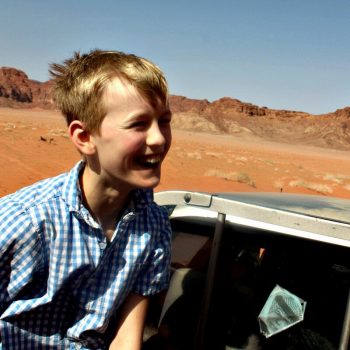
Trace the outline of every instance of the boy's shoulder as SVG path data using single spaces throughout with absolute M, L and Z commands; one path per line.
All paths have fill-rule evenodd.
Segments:
M 52 199 L 62 197 L 75 197 L 79 191 L 78 186 L 78 178 L 80 171 L 84 165 L 82 162 L 78 162 L 70 171 L 53 177 L 41 180 L 31 185 L 21 189 L 0 199 L 0 208 L 4 205 L 8 205 L 9 203 L 21 205 L 25 208 L 52 200 Z
M 9 237 L 15 237 L 20 236 L 23 234 L 32 234 L 37 228 L 35 217 L 39 220 L 42 214 L 52 213 L 57 206 L 55 202 L 56 199 L 64 182 L 65 174 L 62 174 L 55 177 L 42 180 L 27 187 L 21 189 L 0 199 L 0 229 L 3 234 L 7 233 Z M 12 233 L 8 232 L 11 227 Z
M 3 205 L 4 203 L 11 202 L 20 204 L 25 207 L 35 203 L 37 204 L 41 202 L 46 201 L 58 195 L 67 175 L 68 174 L 61 174 L 54 177 L 41 180 L 33 184 L 23 188 L 0 199 L 0 205 Z

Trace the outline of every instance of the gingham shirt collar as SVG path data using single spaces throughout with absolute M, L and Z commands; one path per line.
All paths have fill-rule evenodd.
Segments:
M 79 180 L 79 176 L 85 165 L 84 161 L 79 161 L 74 167 L 68 174 L 66 179 L 62 187 L 62 198 L 68 206 L 70 211 L 75 212 L 79 215 L 90 225 L 96 228 L 99 226 L 92 217 L 88 211 L 83 204 L 82 192 L 81 192 Z M 128 211 L 132 211 L 137 212 L 141 211 L 147 206 L 153 202 L 153 190 L 143 190 L 139 189 L 133 191 L 128 207 Z

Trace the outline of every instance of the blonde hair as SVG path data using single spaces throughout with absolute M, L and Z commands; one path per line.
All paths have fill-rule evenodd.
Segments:
M 73 57 L 64 61 L 63 64 L 51 64 L 49 72 L 55 80 L 54 95 L 54 99 L 57 106 L 61 111 L 65 117 L 68 125 L 74 120 L 79 120 L 83 123 L 86 130 L 90 132 L 98 132 L 106 113 L 102 97 L 106 84 L 113 78 L 117 77 L 133 85 L 149 103 L 154 104 L 158 97 L 165 104 L 168 97 L 168 88 L 166 80 L 161 70 L 154 64 L 148 60 L 134 55 L 116 51 L 104 51 L 96 49 L 86 54 L 81 55 L 79 52 L 75 52 Z

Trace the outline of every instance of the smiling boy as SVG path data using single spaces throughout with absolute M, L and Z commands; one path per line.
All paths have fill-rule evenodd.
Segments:
M 168 103 L 168 91 L 165 78 L 159 68 L 149 61 L 139 57 L 119 52 L 95 50 L 85 55 L 76 54 L 62 65 L 53 63 L 51 71 L 56 81 L 54 95 L 56 103 L 66 119 L 71 140 L 82 156 L 82 160 L 70 172 L 45 180 L 0 199 L 0 332 L 2 349 L 140 349 L 149 296 L 166 288 L 169 276 L 171 230 L 166 212 L 153 202 L 153 189 L 160 182 L 161 166 L 171 144 L 171 114 Z

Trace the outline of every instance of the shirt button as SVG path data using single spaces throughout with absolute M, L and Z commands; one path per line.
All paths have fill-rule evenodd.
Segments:
M 99 242 L 99 246 L 101 250 L 102 250 L 106 249 L 107 243 L 105 242 Z
M 135 219 L 136 216 L 135 213 L 131 212 L 129 213 L 128 213 L 124 216 L 123 220 L 126 222 L 129 222 Z

